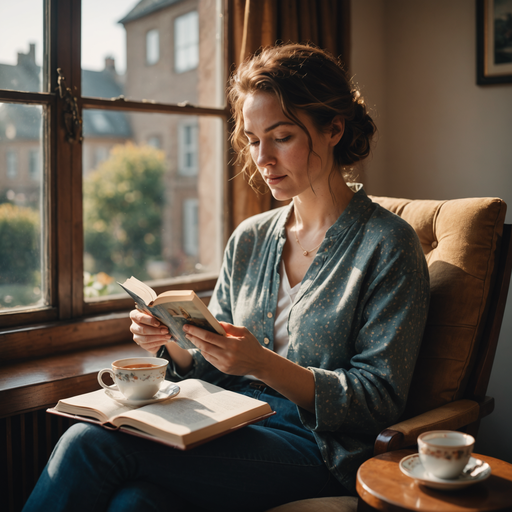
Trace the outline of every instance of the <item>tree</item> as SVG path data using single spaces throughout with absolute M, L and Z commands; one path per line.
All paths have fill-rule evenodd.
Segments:
M 93 273 L 104 272 L 121 277 L 132 273 L 140 279 L 147 279 L 146 262 L 152 259 L 161 259 L 161 241 L 162 211 L 165 198 L 164 193 L 163 175 L 165 170 L 165 158 L 163 152 L 149 146 L 137 146 L 130 143 L 112 148 L 109 159 L 104 162 L 84 180 L 84 237 L 86 257 L 86 270 Z

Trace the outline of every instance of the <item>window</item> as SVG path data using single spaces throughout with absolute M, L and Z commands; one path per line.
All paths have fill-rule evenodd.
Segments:
M 153 135 L 148 138 L 147 143 L 150 146 L 156 149 L 161 149 L 162 146 L 161 137 L 157 135 Z
M 33 149 L 29 151 L 29 175 L 32 180 L 37 181 L 40 179 L 40 157 L 39 150 Z
M 159 31 L 156 29 L 151 29 L 146 34 L 146 63 L 149 65 L 153 65 L 159 61 Z
M 177 73 L 181 73 L 197 68 L 199 61 L 199 19 L 197 11 L 192 11 L 176 18 L 174 26 L 175 36 L 174 40 L 175 46 L 175 69 Z
M 8 150 L 6 154 L 7 160 L 7 166 L 6 164 L 7 172 L 7 177 L 13 179 L 17 177 L 18 171 L 18 155 L 16 151 L 12 150 Z
M 179 127 L 179 143 L 178 147 L 179 155 L 179 173 L 184 176 L 196 176 L 198 172 L 198 129 L 197 122 L 193 120 L 183 122 Z
M 198 242 L 199 244 L 199 235 L 198 237 L 199 229 L 199 218 L 198 214 L 199 210 L 199 204 L 197 199 L 185 199 L 183 203 L 183 245 L 185 253 L 190 256 L 197 256 L 199 253 Z
M 143 280 L 158 279 L 150 284 L 157 292 L 186 286 L 197 291 L 212 289 L 219 269 L 224 238 L 223 209 L 225 137 L 228 114 L 224 103 L 219 102 L 219 90 L 224 88 L 225 78 L 215 55 L 221 51 L 224 18 L 216 10 L 223 3 L 206 0 L 183 0 L 179 2 L 132 2 L 109 0 L 109 9 L 98 19 L 98 0 L 71 0 L 64 2 L 28 0 L 20 7 L 0 3 L 0 226 L 7 219 L 15 218 L 10 228 L 23 242 L 15 254 L 6 249 L 0 240 L 0 258 L 3 266 L 0 278 L 0 328 L 29 329 L 54 329 L 63 322 L 77 322 L 73 329 L 81 343 L 90 335 L 82 318 L 96 318 L 129 310 L 134 304 L 114 282 L 133 275 Z M 9 24 L 4 20 L 32 27 L 24 47 L 15 41 L 6 45 L 2 36 Z M 160 45 L 157 20 L 180 33 L 178 50 L 172 37 L 166 47 Z M 178 53 L 181 69 L 193 69 L 197 71 L 178 76 L 171 65 L 146 67 L 145 62 L 171 62 Z M 109 320 L 117 337 L 126 336 L 125 315 Z M 199 39 L 205 41 L 204 65 L 199 66 Z M 51 350 L 70 342 L 62 335 Z M 199 173 L 202 160 L 208 163 L 208 173 Z M 204 16 L 205 32 L 199 32 L 199 18 Z M 205 229 L 199 221 L 203 217 L 209 219 Z M 40 337 L 41 348 L 49 337 Z M 196 10 L 180 16 L 188 7 Z M 75 26 L 80 13 L 82 26 Z M 182 179 L 182 172 L 195 179 Z M 18 229 L 22 223 L 28 232 Z

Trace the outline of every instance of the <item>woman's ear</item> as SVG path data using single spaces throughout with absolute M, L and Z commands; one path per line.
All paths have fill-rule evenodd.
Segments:
M 345 122 L 344 118 L 340 115 L 336 115 L 333 119 L 331 123 L 330 141 L 332 146 L 337 145 L 341 139 L 343 135 L 345 126 Z

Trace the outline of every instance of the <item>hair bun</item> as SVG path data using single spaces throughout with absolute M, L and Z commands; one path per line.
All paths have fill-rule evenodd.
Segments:
M 344 165 L 349 165 L 357 162 L 365 158 L 369 155 L 371 148 L 371 142 L 376 130 L 376 126 L 367 109 L 364 100 L 359 91 L 355 90 L 353 94 L 353 115 L 345 125 L 345 132 L 340 142 L 337 147 L 339 159 Z

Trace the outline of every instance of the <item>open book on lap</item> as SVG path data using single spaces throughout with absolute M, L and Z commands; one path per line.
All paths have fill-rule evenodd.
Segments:
M 197 348 L 187 340 L 182 328 L 184 324 L 191 324 L 225 336 L 225 331 L 198 296 L 191 290 L 173 290 L 157 295 L 151 287 L 132 276 L 123 283 L 118 283 L 135 301 L 137 309 L 144 311 L 157 318 L 165 325 L 181 347 L 186 349 Z
M 181 392 L 174 398 L 140 407 L 134 407 L 123 405 L 108 397 L 104 389 L 61 400 L 48 412 L 98 424 L 111 429 L 116 429 L 181 449 L 186 450 L 249 424 L 254 423 L 274 414 L 267 403 L 235 392 L 229 391 L 198 379 L 188 379 L 178 383 Z

